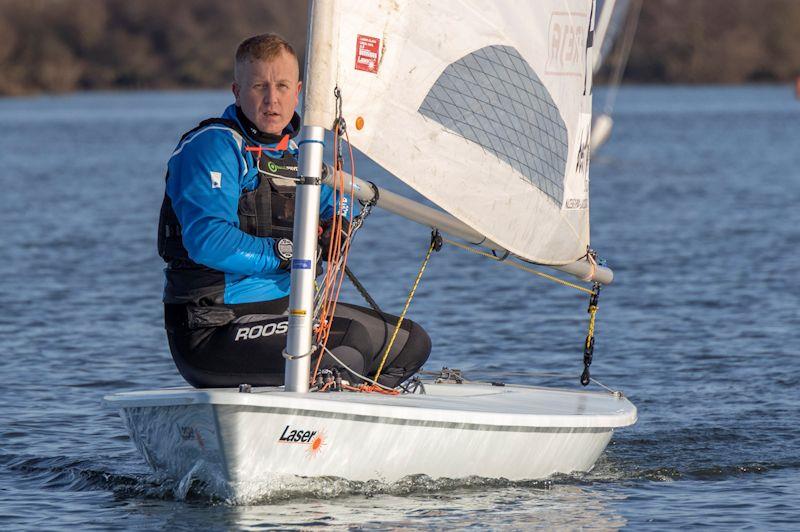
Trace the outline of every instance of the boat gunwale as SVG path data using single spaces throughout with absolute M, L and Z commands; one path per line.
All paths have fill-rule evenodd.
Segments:
M 430 408 L 406 404 L 392 404 L 384 400 L 384 396 L 378 398 L 381 402 L 354 402 L 335 400 L 328 393 L 319 397 L 287 392 L 274 393 L 281 388 L 254 389 L 252 393 L 239 393 L 232 389 L 208 389 L 178 388 L 120 393 L 103 397 L 108 406 L 119 408 L 132 408 L 191 405 L 205 405 L 238 407 L 240 412 L 255 412 L 273 414 L 356 420 L 365 422 L 431 426 L 464 427 L 474 426 L 513 431 L 548 428 L 601 428 L 610 429 L 633 425 L 638 419 L 636 406 L 622 396 L 617 397 L 602 392 L 548 388 L 508 386 L 523 391 L 574 393 L 619 401 L 619 410 L 600 413 L 542 413 L 498 412 L 463 408 L 434 407 Z M 303 401 L 305 405 L 288 404 L 292 402 Z M 416 399 L 426 396 L 414 395 Z M 430 397 L 453 397 L 432 395 Z M 498 394 L 504 388 L 498 387 Z

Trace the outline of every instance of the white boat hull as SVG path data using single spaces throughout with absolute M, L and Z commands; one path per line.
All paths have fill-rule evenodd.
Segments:
M 179 480 L 191 477 L 203 481 L 211 491 L 222 497 L 235 497 L 261 484 L 270 484 L 292 477 L 338 477 L 354 480 L 376 479 L 390 483 L 409 475 L 424 474 L 434 478 L 459 478 L 474 476 L 515 480 L 544 478 L 553 474 L 589 471 L 610 440 L 614 429 L 636 421 L 636 408 L 624 398 L 604 393 L 476 384 L 426 384 L 427 395 L 388 396 L 350 393 L 295 394 L 273 389 L 256 389 L 251 393 L 239 393 L 234 390 L 209 390 L 179 389 L 111 395 L 105 399 L 120 410 L 134 442 L 153 469 Z

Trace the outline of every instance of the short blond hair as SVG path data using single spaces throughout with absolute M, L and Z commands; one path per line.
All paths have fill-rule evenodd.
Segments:
M 297 60 L 297 56 L 291 44 L 279 35 L 272 33 L 266 33 L 250 37 L 241 42 L 237 48 L 235 56 L 235 60 L 234 79 L 238 79 L 238 70 L 240 65 L 246 62 L 252 62 L 258 60 L 273 60 L 282 53 L 287 53 Z M 299 61 L 298 63 L 298 72 L 299 70 Z

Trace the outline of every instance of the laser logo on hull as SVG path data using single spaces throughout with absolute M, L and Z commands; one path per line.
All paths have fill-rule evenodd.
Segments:
M 278 440 L 279 443 L 286 443 L 306 445 L 309 457 L 315 456 L 322 448 L 325 444 L 325 434 L 321 431 L 293 427 L 287 424 Z

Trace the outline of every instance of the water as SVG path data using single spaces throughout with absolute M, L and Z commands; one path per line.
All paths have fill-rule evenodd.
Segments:
M 0 270 L 0 529 L 228 529 L 306 527 L 531 528 L 682 528 L 700 526 L 790 529 L 800 517 L 800 393 L 796 387 L 800 322 L 794 279 L 800 267 L 800 153 L 796 138 L 800 107 L 787 86 L 736 88 L 625 88 L 618 99 L 614 137 L 592 161 L 593 245 L 610 261 L 618 280 L 601 296 L 594 376 L 625 391 L 640 410 L 639 424 L 617 433 L 592 473 L 525 483 L 480 479 L 447 482 L 415 477 L 393 485 L 325 479 L 290 488 L 275 487 L 251 505 L 233 507 L 154 476 L 134 450 L 116 413 L 101 406 L 101 396 L 110 392 L 183 384 L 170 359 L 161 326 L 161 264 L 155 253 L 155 223 L 163 189 L 163 165 L 179 135 L 202 118 L 221 111 L 230 99 L 226 93 L 95 94 L 0 101 L 0 219 L 3 251 Z M 427 368 L 460 367 L 472 378 L 539 383 L 538 371 L 566 372 L 568 379 L 549 382 L 575 386 L 580 370 L 580 347 L 586 328 L 585 296 L 450 247 L 433 257 L 410 313 L 431 332 L 435 348 Z M 427 232 L 379 211 L 359 236 L 351 267 L 385 308 L 398 313 L 427 246 Z M 374 175 L 374 168 L 363 162 L 358 169 Z M 377 174 L 379 183 L 403 189 Z M 345 298 L 359 301 L 352 289 Z

